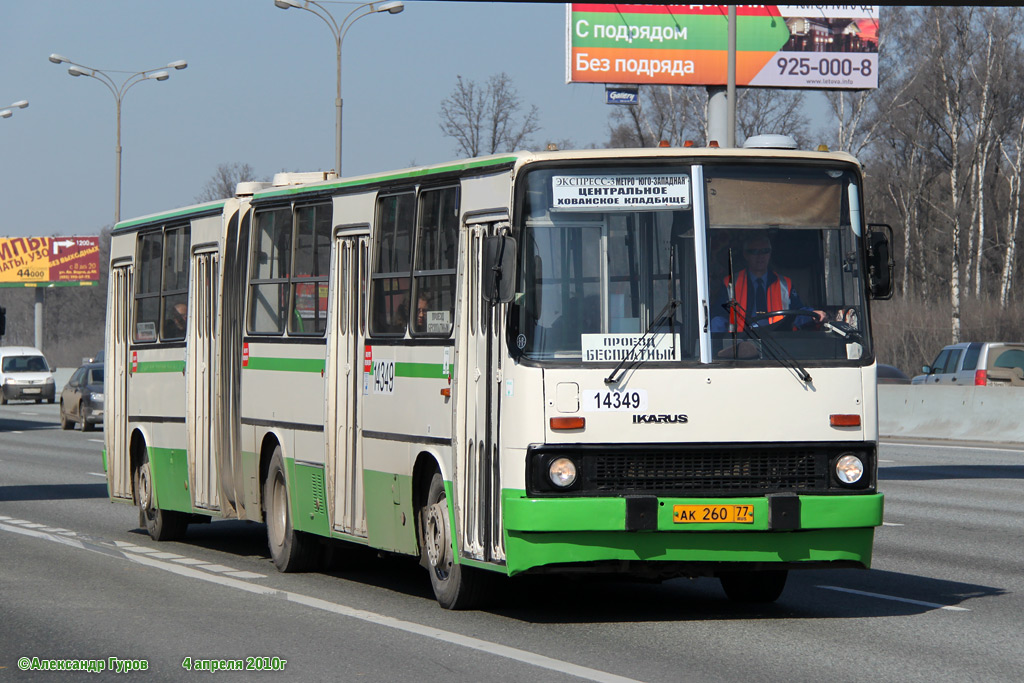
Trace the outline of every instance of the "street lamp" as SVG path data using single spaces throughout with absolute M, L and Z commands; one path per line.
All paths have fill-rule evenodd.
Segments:
M 48 59 L 54 64 L 69 63 L 68 73 L 73 77 L 85 76 L 96 79 L 105 85 L 115 98 L 116 104 L 116 159 L 115 182 L 115 224 L 120 221 L 121 167 L 122 148 L 121 143 L 121 112 L 123 99 L 129 88 L 145 80 L 166 81 L 171 75 L 162 69 L 184 70 L 187 66 L 185 59 L 171 62 L 164 67 L 135 72 L 96 69 L 76 63 L 59 54 L 51 54 Z M 129 74 L 119 85 L 115 80 L 111 74 Z
M 336 108 L 336 126 L 335 163 L 338 176 L 342 175 L 342 98 L 341 94 L 342 74 L 342 44 L 346 33 L 355 21 L 370 14 L 386 12 L 390 14 L 398 14 L 404 10 L 404 3 L 400 0 L 393 0 L 386 2 L 370 2 L 359 5 L 347 14 L 339 23 L 328 10 L 317 0 L 274 0 L 275 6 L 282 9 L 296 8 L 308 11 L 316 15 L 327 24 L 335 38 L 336 48 L 337 75 Z M 365 9 L 361 15 L 356 13 Z
M 12 109 L 23 109 L 27 107 L 29 103 L 27 100 L 21 100 L 9 105 L 0 111 L 0 118 L 10 118 L 13 113 Z

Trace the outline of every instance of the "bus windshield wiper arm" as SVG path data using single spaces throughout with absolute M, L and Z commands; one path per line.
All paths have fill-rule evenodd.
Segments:
M 634 353 L 641 345 L 651 333 L 663 320 L 667 318 L 671 327 L 675 309 L 681 302 L 671 297 L 660 312 L 652 321 L 645 332 L 636 341 L 627 353 L 612 371 L 609 376 L 605 378 L 604 382 L 609 385 L 617 382 L 616 376 L 627 361 L 632 360 L 638 364 L 641 360 L 633 357 Z M 673 337 L 673 349 L 675 346 L 675 341 Z
M 745 325 L 744 330 L 748 335 L 761 343 L 761 347 L 766 350 L 773 360 L 795 372 L 801 381 L 807 384 L 812 383 L 812 378 L 808 371 L 800 364 L 798 360 L 773 338 L 770 329 L 763 330 L 767 333 L 763 336 L 756 331 L 757 328 L 751 325 Z

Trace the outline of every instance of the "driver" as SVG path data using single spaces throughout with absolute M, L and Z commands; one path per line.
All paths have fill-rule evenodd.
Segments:
M 737 273 L 734 294 L 736 305 L 730 313 L 728 292 L 729 276 L 724 277 L 714 308 L 715 314 L 711 322 L 711 332 L 729 332 L 730 317 L 734 320 L 737 332 L 742 332 L 746 325 L 747 311 L 762 313 L 789 310 L 806 310 L 808 315 L 795 317 L 794 328 L 823 322 L 826 318 L 826 312 L 804 306 L 798 294 L 793 289 L 790 278 L 779 275 L 769 268 L 772 246 L 767 234 L 749 237 L 743 244 L 743 254 L 747 267 Z M 757 327 L 779 322 L 784 316 L 756 317 L 751 313 L 752 326 Z

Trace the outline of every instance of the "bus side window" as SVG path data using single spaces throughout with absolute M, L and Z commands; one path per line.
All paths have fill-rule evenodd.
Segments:
M 164 249 L 164 267 L 161 303 L 163 311 L 162 318 L 164 326 L 160 337 L 165 340 L 179 340 L 185 338 L 185 322 L 187 318 L 187 294 L 190 260 L 189 256 L 190 238 L 190 229 L 185 226 L 166 230 L 165 234 Z
M 139 235 L 138 242 L 137 268 L 133 336 L 133 342 L 155 342 L 160 324 L 160 301 L 162 262 L 163 232 L 157 231 Z
M 412 304 L 409 299 L 410 294 L 411 262 L 414 221 L 415 193 L 409 192 L 401 194 L 385 196 L 378 198 L 374 251 L 375 257 L 370 286 L 370 334 L 375 335 L 404 335 Z
M 250 271 L 250 292 L 248 306 L 248 332 L 258 334 L 282 334 L 288 305 L 287 279 L 289 274 L 292 230 L 292 212 L 290 206 L 267 211 L 257 212 L 254 220 L 253 259 Z
M 329 283 L 331 236 L 331 214 L 332 208 L 330 204 L 299 207 L 296 211 L 296 234 L 294 250 L 294 261 L 292 269 L 291 300 L 292 311 L 288 318 L 289 334 L 307 334 L 320 335 L 325 332 L 327 319 L 327 299 Z
M 410 322 L 410 331 L 415 335 L 448 336 L 452 331 L 455 302 L 455 287 L 457 262 L 459 201 L 458 186 L 421 192 L 415 248 L 414 281 L 413 299 L 415 306 Z

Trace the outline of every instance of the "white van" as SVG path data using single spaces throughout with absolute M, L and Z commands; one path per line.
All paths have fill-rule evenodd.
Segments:
M 5 404 L 10 400 L 34 400 L 37 404 L 45 400 L 52 404 L 55 399 L 55 384 L 51 369 L 42 352 L 32 347 L 10 346 L 0 348 L 0 404 Z

